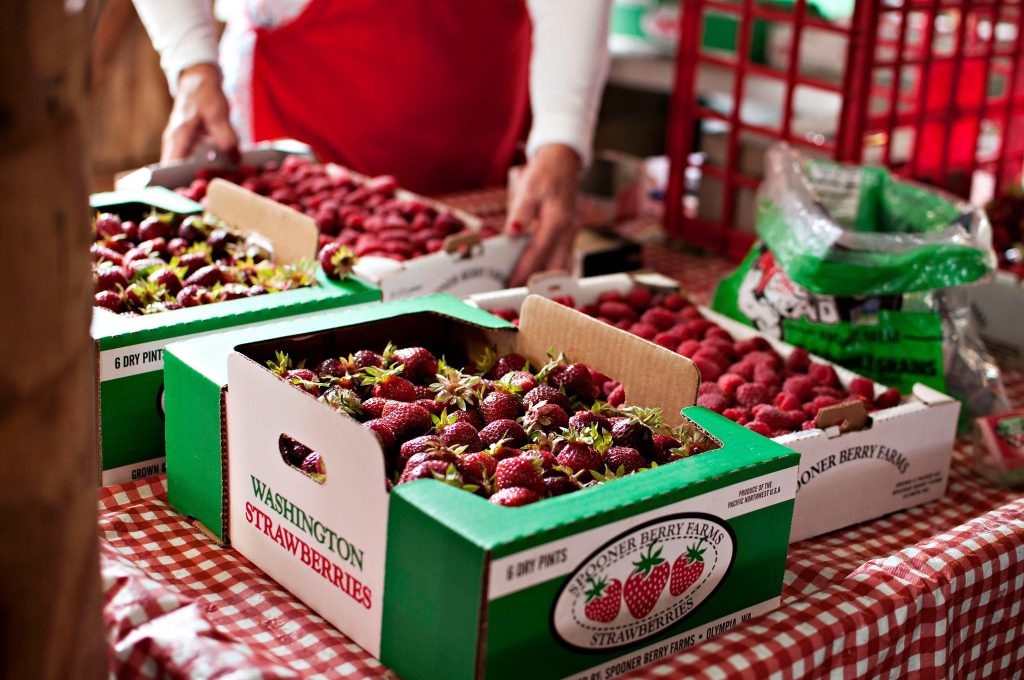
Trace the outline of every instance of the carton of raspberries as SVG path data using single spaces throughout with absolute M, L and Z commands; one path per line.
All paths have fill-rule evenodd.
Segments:
M 95 306 L 126 316 L 147 315 L 241 298 L 271 294 L 315 285 L 316 262 L 310 259 L 290 264 L 274 264 L 268 251 L 257 239 L 234 230 L 213 216 L 184 216 L 154 211 L 137 223 L 109 212 L 98 213 L 93 219 L 94 241 L 90 247 Z M 341 278 L 349 273 L 353 261 L 351 251 L 334 251 L 328 262 L 330 276 Z
M 202 203 L 212 179 L 221 178 L 303 213 L 315 221 L 320 233 L 320 248 L 344 246 L 351 249 L 357 257 L 374 256 L 404 261 L 441 250 L 449 237 L 475 232 L 464 219 L 453 211 L 399 188 L 393 176 L 366 177 L 337 165 L 321 164 L 302 156 L 290 155 L 280 160 L 270 160 L 258 165 L 243 164 L 235 168 L 201 167 L 192 183 L 176 190 L 186 197 Z M 483 224 L 479 235 L 486 237 L 498 233 L 492 225 Z
M 869 378 L 855 377 L 845 387 L 833 366 L 813 360 L 805 349 L 797 347 L 785 358 L 765 339 L 761 337 L 738 340 L 704 314 L 681 293 L 636 286 L 625 293 L 614 290 L 604 292 L 592 303 L 580 304 L 570 295 L 553 296 L 553 300 L 676 352 L 692 360 L 702 376 L 697 403 L 765 436 L 774 438 L 798 431 L 818 428 L 817 418 L 822 409 L 854 401 L 863 402 L 869 412 L 889 408 L 900 403 L 902 394 L 895 388 L 881 389 Z M 488 311 L 513 323 L 518 323 L 519 310 L 509 307 L 496 307 Z M 621 394 L 610 393 L 607 400 L 613 406 L 621 402 Z
M 347 356 L 307 357 L 302 362 L 279 351 L 267 368 L 373 432 L 384 453 L 388 487 L 418 479 L 435 479 L 485 497 L 499 506 L 521 506 L 665 465 L 717 447 L 715 441 L 693 426 L 671 427 L 665 423 L 660 409 L 625 405 L 622 385 L 583 364 L 552 353 L 545 365 L 533 366 L 518 353 L 499 355 L 489 349 L 465 367 L 453 366 L 423 347 L 396 347 L 392 343 L 378 350 L 364 349 Z M 320 480 L 326 473 L 318 452 L 283 434 L 279 446 L 285 461 Z

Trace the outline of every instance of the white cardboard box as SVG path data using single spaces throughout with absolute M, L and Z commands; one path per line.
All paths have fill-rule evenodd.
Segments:
M 790 542 L 799 541 L 939 498 L 945 494 L 960 404 L 957 400 L 918 383 L 911 394 L 895 407 L 872 413 L 865 429 L 840 433 L 838 427 L 797 432 L 773 439 L 777 442 L 802 454 L 798 489 Z M 625 292 L 638 284 L 656 288 L 678 290 L 679 282 L 657 274 L 612 274 L 583 280 L 560 275 L 535 278 L 531 286 L 470 296 L 467 301 L 484 309 L 517 308 L 530 292 L 546 296 L 572 295 L 579 305 L 594 302 L 600 293 L 610 290 Z M 703 308 L 702 313 L 740 340 L 762 335 L 754 329 Z M 785 343 L 765 337 L 779 354 L 786 356 L 795 348 Z M 857 375 L 833 364 L 844 387 Z M 815 356 L 816 362 L 831 363 Z

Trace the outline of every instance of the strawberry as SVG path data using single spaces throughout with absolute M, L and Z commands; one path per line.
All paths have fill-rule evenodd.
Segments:
M 626 398 L 625 391 L 622 385 L 619 385 L 608 394 L 607 402 L 614 407 L 619 407 L 624 403 Z
M 604 462 L 596 447 L 581 435 L 571 430 L 561 438 L 561 444 L 556 457 L 558 464 L 571 470 L 574 475 L 581 475 L 581 479 L 589 479 L 591 470 L 599 470 L 603 468 Z
M 485 446 L 490 446 L 502 440 L 507 440 L 510 446 L 518 447 L 526 444 L 530 440 L 522 426 L 514 420 L 508 419 L 500 419 L 487 424 L 479 433 L 480 440 Z
M 496 385 L 499 389 L 514 390 L 523 395 L 527 394 L 539 385 L 538 381 L 532 374 L 522 371 L 510 371 L 504 375 Z
M 94 296 L 94 305 L 100 307 L 104 308 L 115 313 L 120 313 L 124 311 L 124 302 L 121 294 L 112 289 L 98 291 Z
M 400 365 L 387 370 L 371 367 L 364 370 L 366 374 L 361 384 L 372 386 L 372 396 L 397 401 L 411 402 L 416 400 L 416 394 L 413 383 L 401 376 L 404 367 Z
M 471 424 L 461 421 L 456 421 L 440 430 L 439 435 L 441 440 L 446 446 L 453 447 L 465 447 L 466 452 L 476 452 L 483 449 L 484 445 L 480 438 L 477 430 Z
M 569 425 L 569 418 L 565 411 L 558 405 L 545 402 L 541 402 L 527 412 L 523 419 L 523 425 L 527 431 L 533 433 L 536 429 L 545 432 L 556 432 Z
M 627 578 L 623 590 L 623 598 L 631 615 L 636 619 L 641 619 L 648 615 L 655 606 L 669 579 L 671 570 L 670 566 L 661 556 L 661 549 L 654 550 L 657 541 L 651 543 L 646 553 L 641 555 L 641 559 L 633 563 L 634 569 Z
M 546 495 L 553 497 L 579 490 L 581 487 L 580 483 L 575 477 L 571 477 L 564 474 L 556 474 L 558 475 L 547 476 L 543 479 Z
M 330 279 L 339 280 L 345 278 L 351 274 L 354 266 L 358 263 L 358 259 L 350 248 L 338 242 L 326 244 L 319 252 L 318 258 L 325 275 Z
M 443 478 L 448 473 L 449 467 L 453 464 L 445 460 L 432 459 L 413 465 L 407 465 L 399 479 L 399 484 L 409 482 L 418 479 L 430 479 L 439 476 Z
M 553 374 L 552 379 L 555 385 L 562 388 L 569 394 L 574 395 L 585 401 L 592 401 L 598 398 L 600 390 L 596 384 L 588 367 L 579 363 L 572 363 L 563 367 L 561 371 Z
M 625 474 L 633 473 L 650 466 L 647 462 L 636 449 L 628 447 L 620 447 L 616 446 L 608 449 L 605 453 L 605 464 L 613 471 L 617 470 L 621 467 Z
M 387 452 L 395 448 L 396 442 L 396 436 L 389 424 L 380 419 L 373 419 L 363 423 L 363 426 L 373 432 L 377 438 L 382 449 Z
M 517 371 L 515 372 L 523 371 L 527 363 L 525 358 L 518 354 L 513 353 L 497 358 L 496 362 L 489 372 L 488 377 L 496 380 L 500 379 L 510 372 Z
M 540 497 L 532 490 L 522 487 L 512 487 L 497 491 L 489 497 L 489 501 L 494 504 L 508 507 L 516 507 L 525 505 L 539 501 Z
M 94 221 L 94 227 L 96 234 L 99 238 L 104 238 L 116 236 L 122 234 L 122 224 L 121 220 L 117 215 L 110 213 L 102 213 L 97 215 Z
M 578 430 L 582 430 L 587 428 L 591 425 L 596 425 L 601 429 L 610 431 L 611 424 L 607 416 L 593 411 L 582 410 L 576 412 L 573 416 L 569 418 L 568 425 Z
M 464 411 L 475 408 L 479 402 L 479 390 L 482 384 L 481 377 L 466 374 L 451 366 L 438 367 L 435 382 L 430 385 L 430 389 L 436 393 L 436 400 L 447 408 Z
M 286 435 L 282 435 L 279 439 L 279 449 L 284 460 L 289 464 L 295 467 L 300 467 L 308 455 L 312 453 L 311 449 L 292 438 Z
M 622 589 L 621 582 L 617 579 L 612 579 L 610 583 L 604 578 L 596 582 L 588 576 L 589 589 L 585 593 L 584 615 L 590 620 L 603 623 L 611 622 L 617 617 L 621 608 L 622 596 Z
M 542 479 L 542 467 L 540 459 L 523 456 L 511 458 L 507 458 L 497 462 L 496 469 L 494 474 L 495 484 L 498 489 L 504 489 L 516 487 L 523 487 L 531 490 L 540 495 L 544 495 L 545 489 Z
M 389 425 L 399 439 L 406 439 L 413 436 L 421 435 L 431 429 L 432 425 L 431 413 L 422 407 L 412 403 L 400 402 L 389 402 L 384 405 L 382 420 Z
M 474 452 L 459 455 L 456 465 L 464 480 L 469 483 L 485 486 L 489 479 L 494 476 L 499 462 L 492 456 L 483 452 Z
M 636 449 L 642 456 L 649 457 L 653 452 L 653 433 L 649 427 L 635 418 L 630 417 L 626 418 L 613 418 L 611 432 L 612 439 L 615 445 Z
M 436 435 L 424 435 L 409 440 L 401 445 L 398 460 L 398 467 L 403 469 L 410 458 L 417 454 L 436 450 L 444 445 Z
M 529 409 L 543 401 L 553 403 L 563 408 L 567 413 L 572 409 L 571 404 L 567 396 L 559 390 L 549 385 L 542 384 L 527 392 L 523 399 L 523 406 Z
M 490 393 L 481 401 L 479 409 L 485 423 L 490 423 L 501 419 L 514 420 L 523 415 L 523 408 L 519 399 L 509 393 L 498 390 Z
M 395 350 L 391 355 L 395 365 L 403 365 L 404 369 L 403 375 L 409 380 L 416 383 L 421 383 L 432 380 L 438 371 L 438 362 L 432 353 L 422 347 L 412 347 Z
M 668 310 L 677 312 L 684 309 L 690 305 L 689 301 L 682 295 L 678 293 L 668 293 L 663 300 L 663 306 Z
M 874 399 L 874 382 L 868 378 L 858 376 L 852 379 L 848 388 L 850 394 L 861 398 L 870 404 Z
M 308 473 L 313 476 L 317 476 L 321 477 L 325 476 L 325 469 L 319 453 L 315 452 L 311 452 L 306 457 L 300 466 L 301 470 Z
M 654 434 L 652 438 L 652 459 L 660 464 L 669 461 L 672 455 L 671 451 L 681 446 L 681 442 L 674 437 L 662 434 Z
M 353 361 L 356 368 L 361 369 L 372 367 L 379 368 L 383 367 L 384 362 L 383 357 L 375 352 L 368 350 L 360 350 L 353 355 Z
M 672 566 L 669 588 L 670 594 L 674 597 L 680 596 L 695 583 L 702 573 L 704 568 L 704 550 L 700 549 L 703 538 L 694 545 L 688 546 L 686 552 L 677 557 Z
M 637 286 L 625 294 L 624 301 L 638 311 L 642 311 L 646 309 L 651 305 L 653 294 L 650 289 L 641 286 Z

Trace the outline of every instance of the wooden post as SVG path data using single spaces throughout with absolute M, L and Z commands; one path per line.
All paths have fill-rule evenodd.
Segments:
M 33 0 L 29 2 L 0 2 L 0 252 L 5 260 L 0 269 L 0 415 L 0 613 L 0 678 L 101 678 L 107 671 L 98 569 L 97 506 L 98 463 L 96 444 L 94 357 L 89 332 L 92 297 L 88 250 L 90 240 L 81 133 L 87 96 L 88 18 L 80 0 Z

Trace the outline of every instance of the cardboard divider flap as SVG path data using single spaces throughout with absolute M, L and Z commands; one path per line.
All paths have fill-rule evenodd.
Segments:
M 582 362 L 620 382 L 624 387 L 627 403 L 640 406 L 663 405 L 665 421 L 673 426 L 684 422 L 680 410 L 695 403 L 700 379 L 697 369 L 689 359 L 625 331 L 617 329 L 570 308 L 537 295 L 529 295 L 523 303 L 520 318 L 519 352 L 532 362 L 540 364 L 550 348 L 562 352 L 572 361 Z
M 233 183 L 217 178 L 210 182 L 207 193 L 207 210 L 244 233 L 255 232 L 267 239 L 272 246 L 275 262 L 281 264 L 291 264 L 303 259 L 312 259 L 316 257 L 319 231 L 314 220 L 307 216 L 272 200 L 249 191 Z
M 228 357 L 227 427 L 229 447 L 230 534 L 233 545 L 261 568 L 327 618 L 344 623 L 343 628 L 352 639 L 373 654 L 379 656 L 389 500 L 385 485 L 384 459 L 374 435 L 355 420 L 344 417 L 237 351 Z M 322 484 L 284 462 L 279 447 L 281 434 L 288 434 L 319 453 L 327 475 Z M 323 580 L 330 584 L 331 597 L 323 597 Z

